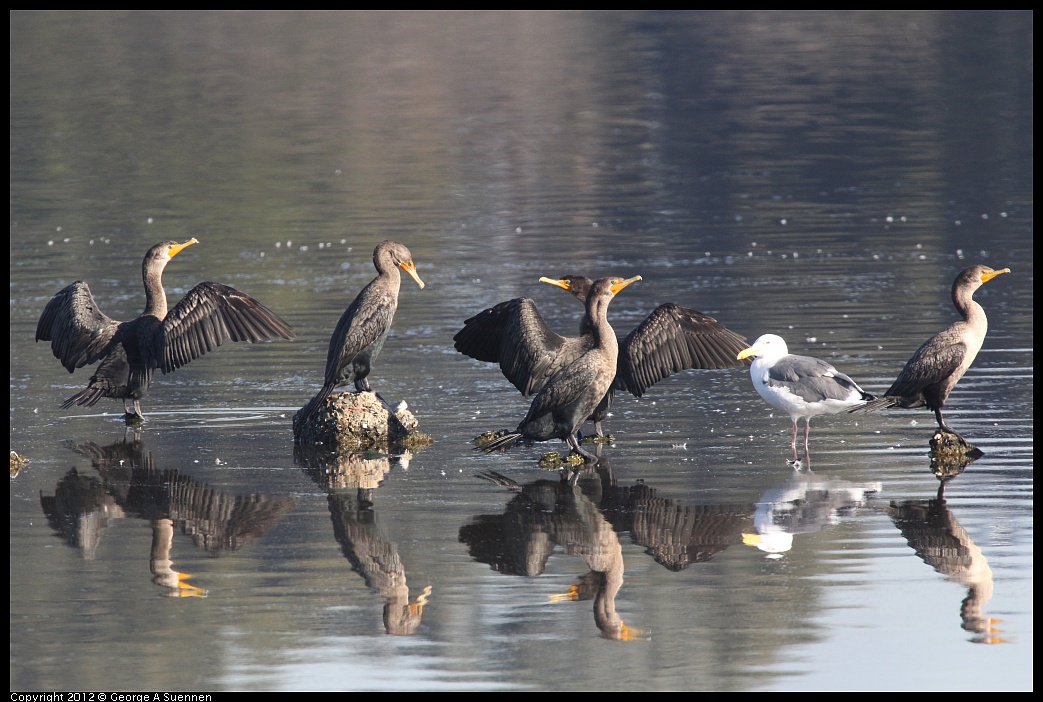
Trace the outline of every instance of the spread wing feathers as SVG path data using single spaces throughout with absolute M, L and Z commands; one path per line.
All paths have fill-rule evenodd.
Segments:
M 66 400 L 60 407 L 67 409 L 74 405 L 81 406 L 94 406 L 102 397 L 117 398 L 129 397 L 131 392 L 130 383 L 130 368 L 123 345 L 117 343 L 112 346 L 111 350 L 100 363 L 90 380 L 87 387 Z M 148 386 L 151 374 L 149 369 L 144 379 L 144 387 Z
M 575 403 L 594 381 L 597 374 L 597 369 L 595 365 L 590 363 L 572 363 L 554 374 L 537 394 L 531 404 L 524 423 L 532 421 L 559 408 Z
M 850 377 L 838 371 L 828 363 L 817 358 L 791 355 L 783 358 L 767 371 L 766 384 L 770 387 L 784 388 L 807 402 L 818 402 L 826 400 L 850 400 L 855 392 L 863 399 L 870 399 Z
M 105 352 L 120 324 L 100 311 L 86 283 L 78 280 L 55 294 L 46 306 L 38 322 L 35 341 L 51 341 L 51 348 L 54 355 L 70 373 L 76 369 L 96 362 Z
M 553 373 L 575 359 L 584 350 L 583 341 L 562 337 L 549 328 L 530 298 L 516 298 L 496 305 L 465 321 L 465 326 L 454 337 L 455 349 L 479 361 L 499 363 L 503 375 L 525 396 L 538 392 Z
M 212 350 L 226 341 L 242 341 L 257 342 L 279 337 L 289 340 L 295 338 L 292 328 L 276 314 L 255 299 L 228 286 L 212 282 L 204 282 L 193 288 L 168 314 L 156 332 L 158 338 L 144 348 L 148 368 L 159 367 L 165 373 L 171 372 Z
M 746 339 L 723 325 L 714 318 L 672 303 L 667 303 L 658 307 L 636 328 L 621 341 L 614 389 L 625 389 L 640 398 L 648 388 L 669 375 L 687 369 L 720 369 L 742 366 L 743 362 L 736 359 L 737 354 L 748 346 Z

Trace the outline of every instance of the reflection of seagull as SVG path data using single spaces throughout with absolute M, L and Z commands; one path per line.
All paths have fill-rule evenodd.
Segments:
M 890 516 L 918 557 L 948 579 L 968 587 L 968 593 L 961 605 L 962 628 L 977 635 L 970 640 L 976 643 L 1005 643 L 998 635 L 999 631 L 995 626 L 1000 621 L 985 616 L 983 606 L 993 595 L 993 574 L 985 556 L 969 535 L 960 525 L 943 499 L 915 500 L 891 503 Z
M 794 535 L 821 531 L 839 523 L 840 519 L 865 504 L 867 494 L 879 492 L 882 488 L 879 482 L 858 484 L 835 478 L 823 477 L 810 473 L 796 473 L 784 483 L 765 492 L 757 504 L 754 519 L 755 533 L 743 534 L 743 543 L 753 546 L 766 553 L 769 558 L 777 558 L 792 548 Z
M 585 595 L 580 595 L 584 588 L 576 587 L 567 595 L 551 598 L 555 601 L 578 599 L 592 594 L 595 624 L 606 638 L 625 640 L 648 637 L 646 633 L 625 625 L 616 611 L 615 600 L 623 581 L 624 568 L 621 543 L 611 525 L 592 502 L 584 496 L 579 488 L 568 481 L 540 480 L 522 487 L 506 476 L 490 472 L 477 476 L 518 493 L 507 505 L 504 515 L 478 517 L 460 529 L 460 540 L 468 545 L 472 556 L 501 572 L 539 576 L 556 544 L 568 554 L 581 557 L 591 571 L 580 580 L 588 585 Z
M 262 495 L 232 495 L 198 482 L 174 470 L 160 470 L 155 467 L 151 453 L 145 451 L 142 443 L 137 439 L 120 441 L 107 446 L 99 446 L 91 442 L 71 446 L 78 453 L 89 458 L 101 478 L 85 478 L 72 470 L 59 484 L 54 497 L 41 497 L 41 504 L 51 523 L 70 543 L 81 547 L 90 558 L 97 543 L 98 526 L 104 526 L 104 519 L 82 519 L 83 515 L 128 516 L 148 521 L 153 531 L 150 565 L 155 582 L 171 590 L 170 594 L 182 596 L 206 592 L 183 583 L 191 576 L 177 571 L 173 566 L 171 555 L 174 529 L 179 529 L 201 549 L 213 555 L 240 548 L 267 531 L 293 508 L 292 499 Z M 88 510 L 87 502 L 100 506 Z
M 762 398 L 771 405 L 787 413 L 791 417 L 793 460 L 797 460 L 796 443 L 799 419 L 804 418 L 804 451 L 807 458 L 811 417 L 824 414 L 835 414 L 875 398 L 865 392 L 849 377 L 821 359 L 789 354 L 786 342 L 776 334 L 765 334 L 758 338 L 753 345 L 738 354 L 737 359 L 755 357 L 750 369 L 753 385 Z
M 336 539 L 355 572 L 362 576 L 367 586 L 386 599 L 383 612 L 385 629 L 390 635 L 413 635 L 421 621 L 424 607 L 433 589 L 427 585 L 414 602 L 410 602 L 409 589 L 406 582 L 406 574 L 396 544 L 380 535 L 376 522 L 376 515 L 367 497 L 355 497 L 343 492 L 331 492 L 327 499 Z M 365 496 L 366 490 L 360 489 L 358 493 Z

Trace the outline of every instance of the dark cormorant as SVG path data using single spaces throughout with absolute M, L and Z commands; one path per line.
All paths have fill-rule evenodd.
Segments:
M 374 250 L 373 261 L 378 274 L 356 297 L 341 317 L 330 340 L 323 386 L 315 397 L 300 411 L 295 419 L 299 422 L 306 420 L 320 408 L 337 386 L 352 383 L 358 392 L 372 392 L 368 379 L 372 364 L 387 339 L 397 307 L 401 280 L 399 269 L 405 270 L 422 289 L 425 285 L 418 275 L 409 250 L 403 244 L 384 240 Z
M 649 387 L 668 376 L 685 369 L 718 369 L 741 366 L 735 355 L 747 346 L 746 339 L 706 314 L 667 302 L 657 308 L 636 328 L 618 341 L 619 349 L 615 379 L 591 416 L 597 436 L 603 436 L 601 423 L 609 411 L 614 390 L 626 390 L 640 398 Z M 581 320 L 579 337 L 563 337 L 549 329 L 530 298 L 517 298 L 496 305 L 465 321 L 465 326 L 454 337 L 455 349 L 480 361 L 498 363 L 505 377 L 525 396 L 538 392 L 551 375 L 592 346 L 592 321 L 588 314 Z M 584 303 L 592 283 L 588 277 L 568 275 L 558 279 L 543 277 L 540 281 L 565 289 Z
M 750 368 L 751 379 L 757 391 L 766 402 L 788 414 L 792 422 L 792 437 L 793 461 L 797 460 L 796 442 L 799 418 L 803 418 L 805 423 L 804 442 L 805 457 L 808 457 L 808 441 L 811 417 L 823 414 L 835 414 L 875 398 L 864 391 L 848 376 L 836 370 L 832 365 L 818 358 L 789 354 L 786 342 L 777 335 L 767 334 L 759 337 L 753 345 L 738 354 L 737 359 L 755 358 Z
M 996 270 L 980 264 L 964 269 L 956 278 L 951 289 L 952 302 L 963 318 L 927 340 L 915 353 L 883 397 L 851 410 L 855 412 L 868 412 L 890 407 L 916 408 L 925 406 L 934 412 L 940 431 L 962 438 L 945 423 L 941 411 L 949 394 L 971 365 L 982 345 L 989 325 L 984 310 L 973 298 L 974 292 L 982 285 L 998 275 L 1011 272 L 1009 268 Z
M 290 325 L 255 299 L 228 286 L 212 282 L 199 283 L 168 312 L 167 298 L 162 283 L 162 274 L 168 262 L 183 249 L 199 242 L 194 238 L 183 244 L 171 241 L 162 242 L 149 249 L 141 265 L 147 305 L 139 318 L 124 322 L 113 320 L 100 311 L 86 283 L 78 280 L 57 293 L 46 306 L 38 322 L 36 340 L 50 341 L 53 354 L 70 373 L 78 368 L 101 361 L 85 389 L 66 400 L 62 407 L 92 406 L 103 397 L 123 400 L 127 419 L 141 419 L 140 401 L 148 389 L 155 368 L 169 374 L 228 340 L 257 342 L 279 337 L 292 341 L 294 333 Z
M 538 441 L 545 441 L 555 438 L 564 440 L 580 455 L 596 464 L 597 458 L 581 448 L 576 433 L 603 399 L 614 381 L 617 367 L 618 340 L 607 319 L 607 308 L 613 297 L 621 290 L 642 277 L 636 276 L 626 280 L 616 277 L 602 278 L 594 283 L 586 300 L 586 315 L 590 322 L 590 345 L 570 361 L 553 372 L 536 394 L 525 418 L 514 432 L 498 438 L 481 447 L 487 451 L 509 447 L 523 437 Z

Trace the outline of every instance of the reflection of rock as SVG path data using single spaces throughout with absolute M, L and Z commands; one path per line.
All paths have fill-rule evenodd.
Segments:
M 930 455 L 931 469 L 935 476 L 944 483 L 962 473 L 966 467 L 984 455 L 982 451 L 969 445 L 959 437 L 945 433 L 937 432 L 931 442 L 932 449 Z
M 867 494 L 881 492 L 881 483 L 854 483 L 838 478 L 826 477 L 811 473 L 794 473 L 786 482 L 765 492 L 757 504 L 754 520 L 755 533 L 743 534 L 743 542 L 764 552 L 771 558 L 791 550 L 794 535 L 822 531 L 839 523 L 842 517 L 865 505 Z
M 294 416 L 294 433 L 295 443 L 307 446 L 324 447 L 336 450 L 363 451 L 368 449 L 387 450 L 391 447 L 414 449 L 429 445 L 433 439 L 418 430 L 419 421 L 402 402 L 393 415 L 374 392 L 347 392 L 331 396 L 322 407 L 302 422 L 299 413 Z
M 354 488 L 372 490 L 377 488 L 391 468 L 391 456 L 373 451 L 361 453 L 339 453 L 325 448 L 296 445 L 294 449 L 295 462 L 318 484 L 329 490 L 350 489 Z M 398 463 L 407 466 L 411 456 L 408 451 L 401 456 L 394 457 Z
M 960 466 L 954 475 L 947 476 L 951 478 L 960 474 L 967 465 L 986 455 L 976 447 L 968 442 L 964 437 L 939 430 L 930 439 L 930 458 L 931 464 L 939 463 L 943 465 Z M 934 474 L 942 478 L 937 469 Z
M 10 477 L 14 478 L 18 476 L 23 468 L 24 468 L 28 465 L 29 461 L 28 459 L 22 456 L 12 449 L 10 452 Z
M 993 596 L 993 573 L 983 553 L 970 536 L 960 525 L 943 499 L 915 500 L 890 503 L 891 518 L 918 557 L 948 579 L 968 587 L 968 593 L 961 605 L 960 615 L 962 628 L 977 635 L 971 640 L 976 643 L 1003 643 L 995 626 L 998 621 L 984 615 L 984 605 Z
M 377 518 L 371 502 L 363 497 L 365 490 L 359 490 L 359 496 L 355 497 L 343 492 L 331 492 L 327 498 L 335 537 L 354 571 L 362 576 L 367 586 L 384 598 L 383 617 L 386 632 L 395 635 L 409 635 L 415 632 L 421 621 L 424 607 L 428 601 L 432 590 L 431 586 L 425 587 L 415 601 L 411 603 L 404 568 L 396 544 L 383 536 L 377 526 Z

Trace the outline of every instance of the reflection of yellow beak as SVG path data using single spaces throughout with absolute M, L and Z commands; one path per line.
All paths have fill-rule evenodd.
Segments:
M 207 590 L 190 584 L 186 581 L 193 576 L 190 574 L 178 572 L 177 575 L 177 589 L 169 591 L 165 596 L 172 597 L 191 597 L 206 598 L 208 594 Z
M 557 280 L 546 277 L 540 277 L 539 282 L 547 283 L 561 288 L 567 291 L 571 291 L 571 286 L 568 280 L 562 279 Z
M 410 614 L 414 616 L 422 616 L 423 608 L 427 603 L 432 592 L 432 586 L 426 586 L 418 597 L 417 597 L 415 602 L 409 605 Z
M 632 283 L 638 281 L 642 280 L 642 276 L 638 275 L 625 280 L 619 280 L 613 283 L 610 287 L 614 295 Z
M 407 272 L 416 282 L 421 289 L 425 288 L 425 284 L 421 279 L 416 272 L 414 263 L 411 261 L 405 261 L 399 264 L 401 268 Z
M 991 269 L 986 271 L 981 274 L 981 281 L 983 284 L 988 281 L 997 276 L 1002 274 L 1011 272 L 1009 268 L 1005 268 L 1000 270 L 993 270 Z
M 568 592 L 564 593 L 554 594 L 550 596 L 548 601 L 553 603 L 555 602 L 574 601 L 578 601 L 580 597 L 578 586 L 573 585 L 569 588 Z
M 651 634 L 649 631 L 621 624 L 617 640 L 626 641 L 647 640 L 651 640 Z
M 760 543 L 761 539 L 759 534 L 747 533 L 742 533 L 742 541 L 744 545 L 751 546 L 755 546 Z
M 169 257 L 173 257 L 180 252 L 189 246 L 200 242 L 196 238 L 192 238 L 192 239 L 182 244 L 174 244 L 170 246 L 168 253 Z

